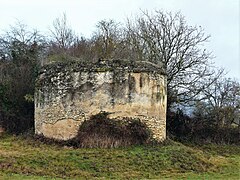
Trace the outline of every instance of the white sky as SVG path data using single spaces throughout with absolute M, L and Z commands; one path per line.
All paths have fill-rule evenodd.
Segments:
M 229 72 L 228 76 L 240 79 L 240 26 L 240 4 L 239 0 L 0 0 L 0 30 L 6 30 L 10 25 L 14 25 L 17 19 L 31 27 L 39 30 L 45 33 L 50 28 L 53 20 L 64 12 L 66 13 L 68 21 L 70 22 L 71 26 L 79 35 L 83 35 L 89 37 L 94 30 L 97 22 L 104 19 L 113 19 L 117 21 L 123 22 L 126 18 L 139 12 L 140 9 L 147 10 L 161 9 L 162 10 L 175 12 L 180 11 L 186 18 L 189 25 L 198 25 L 203 27 L 206 33 L 211 35 L 210 41 L 206 47 L 208 50 L 213 51 L 213 53 L 216 57 L 214 60 L 217 66 L 225 68 Z

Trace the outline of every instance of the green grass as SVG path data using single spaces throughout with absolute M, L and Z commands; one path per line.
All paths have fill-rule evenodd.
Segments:
M 139 146 L 125 148 L 107 149 L 89 149 L 85 148 L 79 149 L 75 149 L 67 147 L 61 147 L 54 145 L 48 145 L 30 138 L 25 139 L 23 136 L 15 136 L 5 135 L 0 138 L 0 179 L 60 179 L 64 178 L 75 179 L 161 179 L 240 179 L 240 146 L 226 145 L 204 145 L 200 146 L 186 145 L 173 141 L 169 141 L 163 145 L 154 147 Z

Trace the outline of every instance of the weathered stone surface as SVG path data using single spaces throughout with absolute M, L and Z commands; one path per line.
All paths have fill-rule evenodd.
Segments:
M 89 119 L 93 115 L 97 114 L 102 111 L 109 112 L 109 117 L 119 119 L 126 117 L 137 118 L 146 123 L 148 127 L 152 130 L 154 138 L 160 141 L 165 139 L 166 135 L 166 103 L 167 99 L 166 84 L 166 77 L 160 68 L 148 62 L 138 62 L 112 61 L 102 61 L 94 64 L 78 63 L 61 63 L 43 67 L 41 72 L 36 82 L 35 103 L 35 134 L 42 134 L 47 137 L 65 140 L 75 137 L 82 122 Z

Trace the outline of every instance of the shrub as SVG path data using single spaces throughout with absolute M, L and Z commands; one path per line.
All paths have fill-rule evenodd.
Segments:
M 107 117 L 108 113 L 106 112 L 102 112 L 93 116 L 88 120 L 84 122 L 80 127 L 77 137 L 73 139 L 75 146 L 82 147 L 89 147 L 91 148 L 96 147 L 109 148 L 116 147 L 133 145 L 140 144 L 144 144 L 149 142 L 151 136 L 150 132 L 147 127 L 146 124 L 142 123 L 139 119 L 125 118 L 121 119 L 111 119 Z

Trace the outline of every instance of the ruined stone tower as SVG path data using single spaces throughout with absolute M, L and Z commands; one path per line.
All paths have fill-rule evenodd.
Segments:
M 109 118 L 116 118 L 120 119 L 125 117 L 136 118 L 145 123 L 152 132 L 154 138 L 159 141 L 165 140 L 166 134 L 166 104 L 167 100 L 166 83 L 166 77 L 160 67 L 148 62 L 132 62 L 120 60 L 110 60 L 108 61 L 101 61 L 93 64 L 81 62 L 72 62 L 51 64 L 43 67 L 36 82 L 35 101 L 35 133 L 44 135 L 46 137 L 62 140 L 67 140 L 75 137 L 82 122 L 87 121 L 91 116 L 103 111 L 109 112 Z

